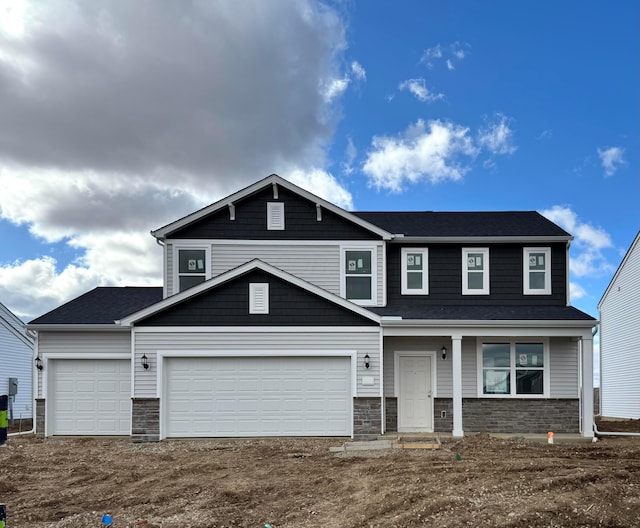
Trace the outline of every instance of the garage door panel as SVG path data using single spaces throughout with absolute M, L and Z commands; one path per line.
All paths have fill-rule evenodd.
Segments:
M 164 397 L 165 405 L 164 415 L 166 436 L 314 436 L 323 435 L 346 436 L 351 434 L 351 394 L 350 357 L 252 357 L 230 358 L 167 358 L 165 365 Z M 208 407 L 203 405 L 204 400 L 210 403 Z
M 130 360 L 61 359 L 51 360 L 49 397 L 51 402 L 50 421 L 50 433 L 56 435 L 128 435 L 130 431 L 131 401 L 130 386 Z

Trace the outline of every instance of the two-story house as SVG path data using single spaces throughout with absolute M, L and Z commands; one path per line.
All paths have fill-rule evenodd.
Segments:
M 447 431 L 458 437 L 467 432 L 576 432 L 592 437 L 592 331 L 596 320 L 569 305 L 568 254 L 571 235 L 536 212 L 348 212 L 274 175 L 151 233 L 164 248 L 164 279 L 162 288 L 98 288 L 30 322 L 37 334 L 38 379 L 37 410 L 39 434 L 131 434 L 135 440 L 156 440 L 171 437 L 309 436 L 350 436 L 363 439 L 394 431 Z

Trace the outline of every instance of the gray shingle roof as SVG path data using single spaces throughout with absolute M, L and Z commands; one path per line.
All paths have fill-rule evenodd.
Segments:
M 506 321 L 532 321 L 536 320 L 553 321 L 596 321 L 593 317 L 571 306 L 554 305 L 548 306 L 542 305 L 538 306 L 492 305 L 445 305 L 421 306 L 416 303 L 404 302 L 405 303 L 379 308 L 369 308 L 375 313 L 382 316 L 399 316 L 404 319 L 431 320 Z
M 50 325 L 67 324 L 80 325 L 113 324 L 117 320 L 162 300 L 163 296 L 163 287 L 98 287 L 31 321 L 29 325 L 52 324 Z
M 394 234 L 403 234 L 407 236 L 430 237 L 570 237 L 571 235 L 561 228 L 535 211 L 469 212 L 427 212 L 354 212 L 353 214 Z

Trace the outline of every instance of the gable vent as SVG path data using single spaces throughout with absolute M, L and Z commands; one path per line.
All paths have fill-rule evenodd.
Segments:
M 269 283 L 249 283 L 249 314 L 269 314 Z
M 267 230 L 284 230 L 285 228 L 284 203 L 280 202 L 268 202 L 267 205 Z

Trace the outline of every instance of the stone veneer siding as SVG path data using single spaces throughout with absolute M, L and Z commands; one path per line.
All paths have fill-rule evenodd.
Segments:
M 41 398 L 36 398 L 35 403 L 35 430 L 36 438 L 42 439 L 45 435 L 45 420 L 46 406 L 45 399 Z
M 545 433 L 551 431 L 558 433 L 579 433 L 579 399 L 522 399 L 500 398 L 469 398 L 462 401 L 463 428 L 464 432 L 515 433 Z
M 377 438 L 381 433 L 381 402 L 380 398 L 354 398 L 353 403 L 353 432 L 354 440 L 372 440 Z
M 388 433 L 392 433 L 397 432 L 397 425 L 398 421 L 397 412 L 397 398 L 393 397 L 386 397 L 385 400 L 385 431 Z
M 160 398 L 134 398 L 132 401 L 132 440 L 135 442 L 155 442 L 159 441 Z
M 463 403 L 463 432 L 516 433 L 545 433 L 551 431 L 559 433 L 579 433 L 579 399 L 522 399 L 464 398 Z M 451 432 L 453 428 L 453 406 L 451 398 L 435 398 L 434 403 L 434 432 Z M 397 398 L 386 398 L 386 432 L 397 432 Z M 445 416 L 441 417 L 444 410 Z

